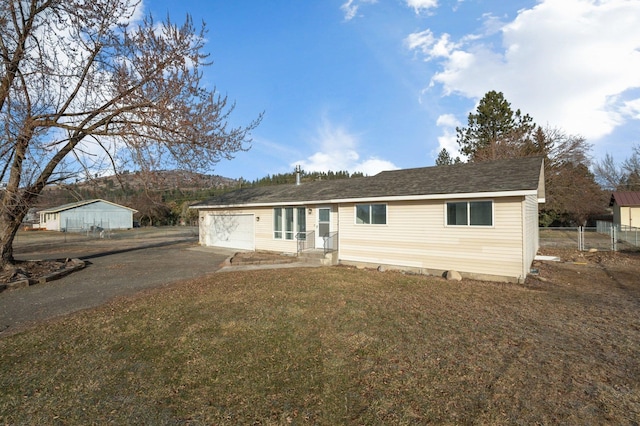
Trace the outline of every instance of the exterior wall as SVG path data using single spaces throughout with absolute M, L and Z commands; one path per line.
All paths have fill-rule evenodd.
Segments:
M 208 232 L 206 216 L 210 214 L 252 214 L 256 217 L 255 228 L 255 249 L 291 253 L 297 252 L 297 246 L 298 242 L 294 239 L 293 240 L 279 239 L 274 239 L 274 212 L 273 207 L 260 207 L 258 208 L 215 209 L 203 209 L 199 211 L 199 241 L 200 245 L 206 245 L 206 236 Z M 297 207 L 304 207 L 306 215 L 306 227 L 307 231 L 314 230 L 316 221 L 315 208 L 308 206 L 294 206 Z M 312 214 L 308 213 L 308 208 L 312 208 Z
M 133 223 L 133 210 L 103 202 L 96 202 L 85 205 L 58 212 L 40 213 L 40 227 L 45 229 L 58 231 L 67 230 L 72 232 L 89 229 L 92 227 L 100 227 L 106 229 L 128 229 L 132 227 Z
M 522 273 L 524 277 L 529 273 L 531 265 L 539 248 L 539 226 L 538 205 L 537 196 L 526 196 L 523 205 L 524 216 L 524 235 L 523 244 L 524 248 L 523 269 Z
M 613 223 L 625 226 L 630 226 L 640 228 L 640 206 L 620 206 L 614 203 L 613 210 Z
M 60 220 L 58 230 L 66 229 L 68 227 L 70 231 L 84 229 L 89 229 L 92 227 L 100 227 L 106 229 L 127 229 L 132 227 L 133 223 L 133 212 L 128 209 L 99 201 L 60 212 L 59 215 Z
M 338 231 L 338 255 L 340 263 L 355 264 L 384 265 L 412 269 L 425 273 L 441 273 L 447 270 L 454 269 L 469 277 L 514 281 L 524 279 L 538 248 L 538 205 L 536 196 L 494 199 L 493 227 L 445 226 L 445 210 L 446 200 L 387 202 L 387 225 L 359 225 L 355 223 L 355 202 L 332 207 L 331 220 L 331 232 Z M 204 245 L 207 231 L 204 227 L 207 214 L 255 214 L 255 249 L 293 253 L 297 251 L 297 240 L 275 239 L 273 233 L 273 207 L 262 208 L 208 209 L 199 210 L 200 244 Z M 305 205 L 307 231 L 316 231 L 317 208 L 329 205 Z
M 60 213 L 42 213 L 40 222 L 42 227 L 47 230 L 51 230 L 60 231 L 61 227 L 60 226 Z
M 630 217 L 631 215 L 630 226 L 632 226 L 638 228 L 640 228 L 640 206 L 636 206 L 634 207 L 630 207 Z
M 493 227 L 445 226 L 445 200 L 387 203 L 387 225 L 355 225 L 355 203 L 345 204 L 339 207 L 340 224 L 339 235 L 339 258 L 342 263 L 363 263 L 414 268 L 420 272 L 437 273 L 452 269 L 459 271 L 462 275 L 517 281 L 522 279 L 524 251 L 523 246 L 523 197 L 511 197 L 494 200 L 494 222 Z

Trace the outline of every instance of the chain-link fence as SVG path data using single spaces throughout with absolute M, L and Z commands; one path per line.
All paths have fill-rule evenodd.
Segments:
M 627 244 L 636 247 L 640 247 L 640 228 L 617 224 L 613 224 L 612 222 L 601 221 L 597 221 L 597 229 L 599 233 L 605 233 L 614 235 L 617 243 Z
M 129 240 L 157 240 L 171 238 L 169 239 L 191 240 L 197 241 L 198 235 L 198 227 L 186 226 L 146 227 L 123 230 L 111 230 L 103 228 L 99 226 L 84 228 L 80 228 L 78 232 L 66 232 L 35 230 L 31 230 L 27 231 L 22 229 L 18 232 L 14 240 L 14 246 L 18 248 L 44 244 L 49 245 L 53 244 L 57 245 L 67 243 L 77 243 L 85 241 L 95 243 L 103 239 L 120 240 L 124 241 Z
M 619 226 L 614 226 L 609 222 L 604 222 L 598 221 L 597 227 L 562 227 L 554 228 L 548 227 L 540 228 L 540 247 L 545 248 L 552 248 L 575 249 L 582 251 L 587 251 L 593 249 L 600 251 L 615 251 L 637 249 L 640 245 L 640 229 L 636 228 L 626 227 L 628 229 L 623 229 Z

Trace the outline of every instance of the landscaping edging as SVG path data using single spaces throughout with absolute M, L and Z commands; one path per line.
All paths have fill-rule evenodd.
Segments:
M 12 290 L 26 287 L 37 284 L 43 284 L 58 279 L 71 273 L 77 270 L 82 269 L 86 266 L 85 262 L 77 258 L 75 259 L 63 259 L 57 260 L 65 263 L 65 268 L 58 270 L 46 275 L 35 278 L 31 278 L 23 279 L 0 285 L 0 292 L 7 290 Z
M 238 252 L 226 260 L 227 265 L 234 266 L 257 265 L 282 264 L 294 263 L 298 261 L 298 257 L 285 255 L 279 252 L 259 251 L 253 252 Z

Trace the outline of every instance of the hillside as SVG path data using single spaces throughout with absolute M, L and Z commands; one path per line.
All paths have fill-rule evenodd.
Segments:
M 182 171 L 160 171 L 149 173 L 124 173 L 118 176 L 97 177 L 91 180 L 74 183 L 47 186 L 38 199 L 34 209 L 39 210 L 87 199 L 99 198 L 139 210 L 135 218 L 145 224 L 169 224 L 183 222 L 194 219 L 187 206 L 191 204 L 237 187 L 241 181 L 216 175 L 211 175 Z

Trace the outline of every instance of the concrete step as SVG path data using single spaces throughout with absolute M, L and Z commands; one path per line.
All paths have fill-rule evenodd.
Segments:
M 337 260 L 337 252 L 330 252 L 326 254 L 320 250 L 308 250 L 298 253 L 298 260 L 302 262 L 314 264 L 329 265 L 335 264 Z

